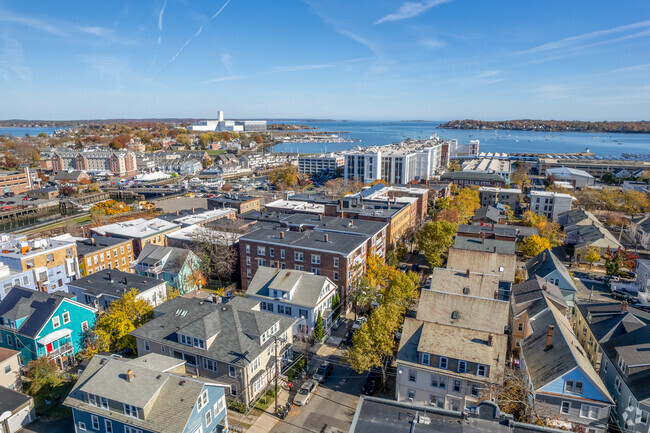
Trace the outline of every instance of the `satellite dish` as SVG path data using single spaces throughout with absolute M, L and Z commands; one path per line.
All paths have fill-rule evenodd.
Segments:
M 7 419 L 12 416 L 12 412 L 10 411 L 6 411 L 0 415 L 0 422 L 2 422 L 6 420 Z

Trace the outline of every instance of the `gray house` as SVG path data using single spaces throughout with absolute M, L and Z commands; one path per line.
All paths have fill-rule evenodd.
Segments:
M 575 294 L 577 290 L 572 278 L 567 269 L 557 257 L 552 253 L 550 249 L 547 249 L 527 261 L 526 266 L 529 279 L 538 276 L 546 280 L 559 287 L 568 305 L 573 306 Z
M 229 399 L 237 399 L 247 404 L 251 403 L 265 390 L 284 360 L 290 359 L 292 355 L 292 327 L 296 319 L 256 310 L 257 303 L 244 298 L 236 298 L 225 304 L 206 302 L 200 299 L 176 297 L 154 309 L 154 319 L 131 332 L 136 339 L 139 354 L 155 353 L 185 360 L 187 373 L 231 386 Z

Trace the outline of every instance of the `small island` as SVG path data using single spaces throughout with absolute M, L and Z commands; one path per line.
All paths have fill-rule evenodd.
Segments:
M 488 121 L 465 119 L 467 120 L 456 120 L 440 124 L 438 128 L 445 129 L 472 129 L 495 130 L 528 131 L 555 132 L 583 132 L 616 133 L 650 133 L 650 121 L 601 121 L 597 122 L 581 121 L 547 120 L 533 120 L 529 119 L 494 121 Z
M 294 124 L 290 124 L 272 123 L 267 126 L 268 131 L 269 130 L 273 130 L 288 131 L 298 130 L 319 129 L 316 127 L 306 125 Z

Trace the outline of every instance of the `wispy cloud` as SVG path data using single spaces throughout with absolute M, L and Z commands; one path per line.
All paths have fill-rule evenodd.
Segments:
M 380 24 L 385 22 L 389 22 L 402 20 L 416 17 L 439 5 L 449 2 L 453 0 L 424 0 L 426 1 L 416 2 L 408 1 L 402 4 L 396 12 L 387 15 L 375 22 L 375 24 Z
M 448 44 L 445 42 L 437 39 L 431 38 L 423 38 L 418 41 L 420 44 L 426 48 L 431 49 L 436 49 L 445 47 Z
M 165 0 L 161 9 L 159 13 L 158 21 L 158 25 L 159 35 L 157 41 L 158 44 L 160 45 L 162 41 L 163 25 L 163 18 L 167 3 L 167 0 Z
M 633 30 L 650 27 L 650 20 L 646 20 L 630 24 L 615 27 L 607 29 L 590 32 L 579 35 L 569 37 L 556 41 L 543 44 L 522 52 L 524 53 L 534 53 L 569 48 L 581 42 L 605 36 L 628 31 Z
M 12 23 L 25 26 L 33 29 L 42 31 L 54 35 L 63 36 L 67 33 L 63 29 L 41 20 L 35 18 L 16 15 L 5 11 L 0 11 L 0 21 Z
M 568 86 L 564 85 L 556 84 L 548 84 L 539 86 L 533 89 L 534 94 L 538 97 L 544 99 L 563 99 L 569 97 L 569 91 L 571 90 Z
M 113 36 L 115 32 L 111 29 L 108 29 L 103 27 L 95 26 L 90 26 L 86 27 L 82 26 L 77 26 L 76 29 L 81 32 L 84 33 L 96 36 L 103 38 L 108 38 Z
M 224 77 L 220 77 L 204 81 L 200 84 L 207 84 L 220 82 L 227 81 L 240 80 L 244 77 L 240 76 L 222 76 Z
M 11 85 L 15 87 L 22 87 L 31 85 L 31 69 L 25 65 L 24 51 L 22 45 L 16 40 L 5 35 L 1 35 L 0 39 L 3 43 L 0 47 L 0 77 L 5 81 L 7 85 Z
M 334 64 L 313 64 L 309 65 L 300 65 L 284 66 L 274 67 L 270 72 L 294 72 L 312 70 L 328 68 L 334 67 Z
M 228 73 L 228 74 L 232 74 L 232 59 L 230 54 L 226 53 L 222 53 L 221 55 L 220 53 L 220 60 L 222 64 Z

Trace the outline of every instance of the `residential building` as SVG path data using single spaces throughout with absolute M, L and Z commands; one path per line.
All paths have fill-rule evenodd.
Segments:
M 4 387 L 0 387 L 0 414 L 2 414 L 2 421 L 0 421 L 0 430 L 4 433 L 14 433 L 18 432 L 33 421 L 37 419 L 34 402 L 33 398 L 20 392 Z
M 81 277 L 83 277 L 100 271 L 104 269 L 113 269 L 125 272 L 131 272 L 130 267 L 134 259 L 132 248 L 133 242 L 129 239 L 97 235 L 89 238 L 81 238 L 76 240 L 76 244 Z
M 133 176 L 137 174 L 137 163 L 135 153 L 128 151 L 120 151 L 108 150 L 104 148 L 85 148 L 81 150 L 55 150 L 52 155 L 52 166 L 55 173 L 62 171 L 73 170 L 84 171 L 92 173 L 108 173 L 115 176 Z
M 534 235 L 539 235 L 538 229 L 532 227 L 516 226 L 501 224 L 475 224 L 469 225 L 459 224 L 456 236 L 502 240 L 515 241 L 520 241 L 529 236 Z
M 354 195 L 354 197 L 359 197 L 365 200 L 376 201 L 384 201 L 387 203 L 399 201 L 403 203 L 412 203 L 414 200 L 406 200 L 403 198 L 415 198 L 418 218 L 423 221 L 428 215 L 429 189 L 423 185 L 386 186 L 380 183 L 373 186 L 364 189 L 359 193 Z
M 217 383 L 186 376 L 183 367 L 184 361 L 166 356 L 149 354 L 135 359 L 119 359 L 97 355 L 92 358 L 65 400 L 64 405 L 71 408 L 76 432 L 93 431 L 104 433 L 155 433 L 172 432 L 185 433 L 208 432 L 226 433 L 228 429 L 226 402 L 226 387 Z
M 137 340 L 138 354 L 155 353 L 185 360 L 186 372 L 206 379 L 215 380 L 230 386 L 228 398 L 250 404 L 265 391 L 281 367 L 282 361 L 291 359 L 293 338 L 292 328 L 296 319 L 253 309 L 256 302 L 239 297 L 225 304 L 216 304 L 197 299 L 176 297 L 154 309 L 154 319 L 130 332 Z
M 636 276 L 635 281 L 631 283 L 627 281 L 612 282 L 611 285 L 612 290 L 622 290 L 637 294 L 640 304 L 644 307 L 650 306 L 650 259 L 644 259 L 636 258 L 635 272 Z
M 164 246 L 166 234 L 179 229 L 180 225 L 157 218 L 147 220 L 139 218 L 131 220 L 92 228 L 91 231 L 94 235 L 99 235 L 125 239 L 131 239 L 133 244 L 133 255 L 138 256 L 143 249 L 145 245 L 151 244 Z
M 509 302 L 480 296 L 485 291 L 492 291 L 498 276 L 486 277 L 492 281 L 483 287 L 471 284 L 484 283 L 485 276 L 445 271 L 444 279 L 453 284 L 442 287 L 432 283 L 432 290 L 421 290 L 416 317 L 406 317 L 397 355 L 396 400 L 457 411 L 474 406 L 495 389 L 503 384 L 508 340 L 507 332 L 509 308 Z
M 648 433 L 650 429 L 649 415 L 650 411 L 650 348 L 650 326 L 646 326 L 609 340 L 602 345 L 603 352 L 600 375 L 616 403 L 611 412 L 612 418 L 621 430 L 627 432 L 639 432 Z
M 550 249 L 546 249 L 526 262 L 526 268 L 529 279 L 538 276 L 550 282 L 559 287 L 568 305 L 573 307 L 574 303 L 574 298 L 577 291 L 573 278 L 569 273 L 567 269 L 561 261 L 552 253 Z
M 546 176 L 552 181 L 559 181 L 570 182 L 574 188 L 580 188 L 594 185 L 596 179 L 590 174 L 584 170 L 568 167 L 560 167 L 556 168 L 550 168 L 546 170 Z
M 552 303 L 561 313 L 566 314 L 568 311 L 568 306 L 559 288 L 553 284 L 537 276 L 528 280 L 518 284 L 513 285 L 512 290 L 511 303 L 510 344 L 510 351 L 519 351 L 522 341 L 529 337 L 533 331 L 531 320 L 538 314 L 548 308 L 548 304 Z
M 579 342 L 585 351 L 596 372 L 600 370 L 602 354 L 602 345 L 612 339 L 645 326 L 644 322 L 627 310 L 627 301 L 622 302 L 604 303 L 581 302 L 576 303 L 576 309 L 571 321 L 574 332 Z
M 261 228 L 240 237 L 239 250 L 242 290 L 247 290 L 250 282 L 260 266 L 278 267 L 282 269 L 293 269 L 325 276 L 339 286 L 341 302 L 346 312 L 352 299 L 349 293 L 353 285 L 364 273 L 368 252 L 369 235 L 353 235 L 331 232 L 324 233 L 311 230 L 303 232 L 297 232 L 285 229 Z
M 441 409 L 431 405 L 397 401 L 362 395 L 359 400 L 349 433 L 377 433 L 381 432 L 404 433 L 509 433 L 561 433 L 565 430 L 556 429 L 514 421 L 511 414 L 501 412 L 496 403 L 489 401 L 481 401 L 476 406 L 456 411 Z
M 586 252 L 588 248 L 594 247 L 600 250 L 602 257 L 608 250 L 615 251 L 622 247 L 615 236 L 608 230 L 604 226 L 591 212 L 581 209 L 575 209 L 558 215 L 558 222 L 563 226 L 563 230 L 566 235 L 565 244 L 573 247 L 574 255 L 574 260 L 578 262 L 586 263 Z
M 20 392 L 23 390 L 22 381 L 20 371 L 20 363 L 18 357 L 21 353 L 16 350 L 0 347 L 0 387 L 8 388 Z
M 488 224 L 498 224 L 506 222 L 507 217 L 506 213 L 500 209 L 494 206 L 484 206 L 476 210 L 475 214 L 472 216 L 471 220 L 473 224 L 479 223 Z
M 12 269 L 0 261 L 0 301 L 4 298 L 9 291 L 15 286 L 19 286 L 33 290 L 38 290 L 34 280 L 34 273 L 31 269 L 23 271 Z
M 499 175 L 501 177 L 508 183 L 510 182 L 510 176 L 513 170 L 510 159 L 484 157 L 482 158 L 467 160 L 462 163 L 462 172 L 491 173 Z
M 190 208 L 192 209 L 178 210 L 175 212 L 159 216 L 158 218 L 178 224 L 182 227 L 186 227 L 192 225 L 208 225 L 208 224 L 221 219 L 235 220 L 237 217 L 237 210 L 233 208 L 222 208 L 210 210 L 198 208 Z
M 23 236 L 9 235 L 0 235 L 0 261 L 13 270 L 17 272 L 13 282 L 18 278 L 22 278 L 22 284 L 25 278 L 25 272 L 30 272 L 34 275 L 28 277 L 29 282 L 33 282 L 35 289 L 47 292 L 52 292 L 61 290 L 65 291 L 68 283 L 79 276 L 76 243 L 72 242 L 43 238 L 28 240 Z
M 298 172 L 310 175 L 319 175 L 323 173 L 335 173 L 338 169 L 342 169 L 345 163 L 345 158 L 343 154 L 328 153 L 330 154 L 308 155 L 300 155 L 298 158 Z
M 534 190 L 530 192 L 530 210 L 536 213 L 544 215 L 551 221 L 556 222 L 560 214 L 571 210 L 572 203 L 575 198 L 569 194 L 558 193 L 551 191 L 536 191 Z
M 650 249 L 650 215 L 646 213 L 646 214 L 632 219 L 630 227 L 630 232 L 634 239 L 637 244 L 645 249 Z
M 479 197 L 481 206 L 493 206 L 497 204 L 508 205 L 513 212 L 519 212 L 522 192 L 519 188 L 506 188 L 484 187 L 479 187 Z
M 440 176 L 441 181 L 451 182 L 460 187 L 479 186 L 483 186 L 505 188 L 506 182 L 504 178 L 495 173 L 488 173 L 468 171 L 457 171 L 453 172 L 447 172 Z
M 22 365 L 27 365 L 30 361 L 43 356 L 47 356 L 61 365 L 66 365 L 69 357 L 79 352 L 85 348 L 86 332 L 95 325 L 95 309 L 79 302 L 72 296 L 63 292 L 56 292 L 51 294 L 14 287 L 0 303 L 0 347 L 20 350 L 19 360 Z
M 332 305 L 337 289 L 336 284 L 327 277 L 313 274 L 309 272 L 265 267 L 259 267 L 246 292 L 246 296 L 250 299 L 260 301 L 259 310 L 297 318 L 293 328 L 294 337 L 311 337 L 319 314 L 322 319 L 323 335 L 328 336 L 334 319 L 340 312 L 333 311 Z
M 595 371 L 572 331 L 570 324 L 562 312 L 549 302 L 546 309 L 532 317 L 530 321 L 532 332 L 521 344 L 520 359 L 520 369 L 529 387 L 536 412 L 546 418 L 546 422 L 555 427 L 562 427 L 573 431 L 581 425 L 584 431 L 591 433 L 603 433 L 608 431 L 609 411 L 614 402 L 604 383 Z
M 130 291 L 135 289 L 138 293 L 137 298 L 145 300 L 155 307 L 167 300 L 167 284 L 157 279 L 131 274 L 115 269 L 105 269 L 98 272 L 73 281 L 68 287 L 69 293 L 75 296 L 77 300 L 100 311 L 105 311 L 111 303 L 120 298 Z
M 49 187 L 34 189 L 30 190 L 27 195 L 32 198 L 40 199 L 49 200 L 53 199 L 59 196 L 59 189 L 53 186 Z
M 90 177 L 85 171 L 75 170 L 64 170 L 57 173 L 53 179 L 57 183 L 61 185 L 68 185 L 87 184 L 91 182 Z
M 392 184 L 407 184 L 414 180 L 425 180 L 434 176 L 441 167 L 441 141 L 433 136 L 427 140 L 406 140 L 400 143 L 381 146 L 372 146 L 347 152 L 345 156 L 344 173 L 345 179 L 369 182 L 380 179 Z
M 17 172 L 8 172 L 0 171 L 0 192 L 3 194 L 11 193 L 18 194 L 29 191 L 36 187 L 32 179 L 29 168 L 25 168 Z
M 208 204 L 208 209 L 231 208 L 235 208 L 241 214 L 252 210 L 261 211 L 261 199 L 258 197 L 247 196 L 233 194 L 229 195 L 226 195 L 208 198 L 207 202 Z
M 165 281 L 169 287 L 178 291 L 181 295 L 198 289 L 204 282 L 199 270 L 200 260 L 191 250 L 182 248 L 160 246 L 156 245 L 148 244 L 143 249 L 136 261 L 132 266 L 136 273 L 140 275 Z
M 321 215 L 325 214 L 325 205 L 312 202 L 307 202 L 292 200 L 284 200 L 280 199 L 265 204 L 265 210 L 271 212 L 284 213 L 288 214 L 301 213 Z

